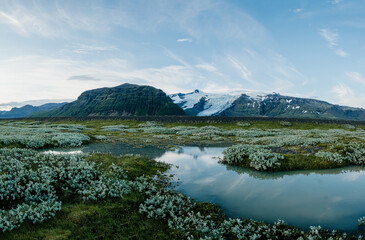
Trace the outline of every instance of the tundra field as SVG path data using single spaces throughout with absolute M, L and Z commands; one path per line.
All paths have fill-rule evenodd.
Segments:
M 216 160 L 223 164 L 251 168 L 256 171 L 288 171 L 308 169 L 326 169 L 365 164 L 365 126 L 346 123 L 297 122 L 285 120 L 262 121 L 256 119 L 227 122 L 207 121 L 177 122 L 122 120 L 54 120 L 50 121 L 14 120 L 0 121 L 0 228 L 0 239 L 362 239 L 365 218 L 353 219 L 358 226 L 358 231 L 347 234 L 340 231 L 323 229 L 319 226 L 313 226 L 308 229 L 301 229 L 287 224 L 281 220 L 269 223 L 248 219 L 227 218 L 219 206 L 208 202 L 200 202 L 183 195 L 175 190 L 173 178 L 167 171 L 171 165 L 141 156 L 131 154 L 116 156 L 106 153 L 55 153 L 43 151 L 50 148 L 72 148 L 97 142 L 112 143 L 120 142 L 141 146 L 155 146 L 167 150 L 186 145 L 193 146 L 225 146 L 223 157 Z

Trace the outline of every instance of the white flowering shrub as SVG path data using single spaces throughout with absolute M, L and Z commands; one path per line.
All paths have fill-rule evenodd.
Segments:
M 230 147 L 226 148 L 223 152 L 224 157 L 219 162 L 230 165 L 241 165 L 244 163 L 249 161 L 249 165 L 257 170 L 268 170 L 272 168 L 280 167 L 280 160 L 285 159 L 282 155 L 275 153 L 271 152 L 271 151 L 260 146 L 252 145 L 245 145 L 239 144 L 241 145 L 237 145 Z
M 248 156 L 252 153 L 256 152 L 261 147 L 253 145 L 248 145 L 238 144 L 240 145 L 236 145 L 226 148 L 223 152 L 224 157 L 221 161 L 221 162 L 229 165 L 238 165 L 248 160 Z
M 365 164 L 365 151 L 364 147 L 361 143 L 355 142 L 351 142 L 351 143 L 344 145 L 342 152 L 345 155 L 345 159 L 352 164 L 361 165 Z
M 267 149 L 263 149 L 259 148 L 257 151 L 249 154 L 250 164 L 250 166 L 256 169 L 256 170 L 260 170 L 264 171 L 273 168 L 279 167 L 281 165 L 279 161 L 284 159 L 285 158 L 281 155 L 276 153 L 274 153 Z
M 77 132 L 82 129 L 81 125 L 74 125 L 77 127 L 69 127 L 73 125 L 34 125 L 30 126 L 26 125 L 20 125 L 18 126 L 8 126 L 0 125 L 0 144 L 6 146 L 13 144 L 35 149 L 40 148 L 47 147 L 72 147 L 81 146 L 85 142 L 89 141 L 91 139 L 84 134 Z
M 130 192 L 130 185 L 126 178 L 123 169 L 112 164 L 107 174 L 103 174 L 95 163 L 84 160 L 85 155 L 59 154 L 43 154 L 35 151 L 23 149 L 0 149 L 0 231 L 6 231 L 11 230 L 19 226 L 24 221 L 29 220 L 34 223 L 43 221 L 55 215 L 55 213 L 61 209 L 61 203 L 58 195 L 66 193 L 82 197 L 85 200 L 93 200 L 104 199 L 108 197 L 119 197 Z

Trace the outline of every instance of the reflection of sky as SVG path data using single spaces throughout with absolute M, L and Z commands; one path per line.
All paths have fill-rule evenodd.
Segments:
M 248 169 L 239 168 L 236 172 L 235 168 L 230 168 L 227 172 L 227 167 L 218 163 L 217 157 L 222 157 L 223 148 L 210 148 L 184 147 L 178 150 L 167 152 L 156 160 L 167 162 L 179 166 L 179 168 L 172 168 L 171 172 L 181 181 L 178 190 L 198 200 L 218 203 L 225 211 L 229 217 L 246 217 L 271 222 L 280 219 L 284 220 L 292 224 L 306 228 L 311 225 L 320 225 L 324 227 L 344 229 L 348 230 L 357 227 L 357 219 L 365 214 L 365 191 L 363 191 L 365 183 L 365 171 L 358 167 L 349 168 L 345 170 L 302 171 L 279 173 L 261 173 Z

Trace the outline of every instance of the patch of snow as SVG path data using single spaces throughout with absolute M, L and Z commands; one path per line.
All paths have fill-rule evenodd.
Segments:
M 292 101 L 292 99 L 286 99 L 287 104 L 288 103 L 291 103 Z
M 259 107 L 261 102 L 269 98 L 267 93 L 251 91 L 249 90 L 238 90 L 227 93 L 207 93 L 197 90 L 194 91 L 194 92 L 183 94 L 182 93 L 169 95 L 175 104 L 177 104 L 182 107 L 183 111 L 194 107 L 195 104 L 199 102 L 201 98 L 205 98 L 206 102 L 204 106 L 204 110 L 199 113 L 198 112 L 198 116 L 207 116 L 216 115 L 222 112 L 228 108 L 232 106 L 233 102 L 239 98 L 243 94 L 248 96 L 252 100 L 254 100 L 251 107 Z M 247 103 L 248 107 L 252 104 Z M 257 105 L 254 105 L 256 101 Z

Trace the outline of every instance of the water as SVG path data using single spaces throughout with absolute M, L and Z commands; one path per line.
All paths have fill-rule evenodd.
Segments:
M 332 229 L 342 229 L 346 231 L 357 230 L 357 219 L 365 215 L 365 172 L 363 167 L 350 167 L 341 169 L 309 171 L 301 171 L 274 173 L 260 172 L 245 168 L 226 166 L 218 163 L 217 157 L 222 157 L 223 148 L 217 147 L 185 147 L 172 151 L 166 151 L 152 147 L 137 148 L 124 144 L 96 144 L 88 146 L 82 150 L 88 152 L 96 150 L 101 151 L 112 149 L 114 155 L 129 153 L 136 153 L 149 156 L 161 161 L 179 166 L 171 169 L 171 173 L 175 174 L 180 183 L 177 190 L 195 199 L 219 204 L 228 217 L 251 218 L 271 223 L 279 218 L 291 224 L 307 230 L 310 225 L 318 225 Z

